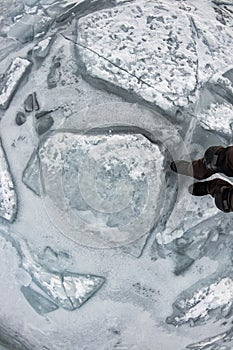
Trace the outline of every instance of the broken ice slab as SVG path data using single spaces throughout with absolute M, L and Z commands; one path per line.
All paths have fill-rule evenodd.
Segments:
M 21 291 L 26 299 L 36 312 L 42 315 L 56 310 L 57 308 L 58 310 L 58 306 L 47 298 L 45 297 L 41 294 L 31 288 L 30 286 L 26 287 L 22 286 L 21 289 Z
M 13 222 L 16 216 L 17 212 L 17 198 L 15 188 L 10 170 L 6 157 L 2 144 L 0 139 L 0 216 L 10 222 Z
M 84 135 L 72 132 L 57 132 L 49 135 L 46 141 L 42 143 L 38 153 L 40 161 L 40 174 L 43 185 L 43 196 L 50 218 L 63 233 L 78 243 L 101 247 L 118 247 L 132 243 L 147 234 L 157 221 L 162 206 L 160 192 L 163 185 L 163 156 L 158 146 L 152 143 L 145 137 L 139 134 L 114 134 L 104 133 L 101 137 L 97 134 Z
M 65 291 L 67 296 L 71 302 L 74 309 L 79 308 L 84 303 L 101 287 L 105 280 L 101 277 L 91 275 L 87 275 L 73 274 L 69 273 L 71 274 L 63 274 L 63 283 Z
M 53 126 L 54 122 L 53 118 L 49 115 L 45 115 L 36 120 L 36 124 L 35 128 L 38 135 L 40 136 L 44 134 L 46 132 Z
M 34 108 L 33 107 L 33 95 L 31 94 L 29 94 L 25 100 L 24 103 L 24 108 L 26 112 L 32 112 Z
M 17 114 L 15 120 L 16 124 L 19 126 L 23 125 L 26 121 L 26 117 L 24 113 L 22 112 L 17 112 Z
M 83 0 L 76 0 L 76 1 L 72 3 L 67 5 L 62 11 L 60 9 L 61 14 L 57 16 L 56 21 L 58 23 L 64 23 L 64 21 L 69 20 L 67 19 L 72 20 L 72 17 L 80 18 L 85 16 L 96 11 L 106 8 L 112 8 L 116 6 L 117 5 L 123 4 L 126 2 L 130 2 L 130 0 L 117 0 L 106 1 L 104 0 L 93 0 L 89 1 Z
M 5 37 L 1 37 L 5 34 L 1 34 L 1 29 L 0 31 L 0 35 L 3 35 L 1 36 L 0 37 L 0 61 L 4 60 L 7 56 L 8 58 L 11 53 L 12 55 L 12 52 L 17 52 L 17 51 L 19 48 L 19 43 L 18 43 L 13 39 L 12 39 Z
M 207 130 L 211 131 L 215 131 L 224 136 L 229 137 L 227 138 L 232 137 L 233 129 L 233 113 L 232 104 L 226 102 L 222 104 L 218 103 L 215 103 L 211 104 L 210 108 L 203 113 L 198 115 L 198 118 L 202 127 Z
M 11 28 L 8 33 L 8 36 L 12 38 L 16 39 L 22 43 L 23 44 L 32 41 L 34 37 L 34 29 L 33 25 L 32 16 L 31 16 L 27 14 L 20 18 Z
M 173 325 L 178 326 L 186 323 L 190 323 L 194 325 L 204 323 L 214 315 L 221 317 L 225 317 L 231 310 L 233 303 L 233 279 L 229 276 L 213 278 L 201 283 L 199 282 L 183 293 L 178 298 L 173 305 L 173 315 L 167 318 L 166 322 Z
M 222 76 L 228 79 L 233 85 L 233 68 L 225 72 Z
M 222 74 L 218 73 L 214 75 L 210 81 L 205 85 L 201 93 L 198 106 L 197 117 L 203 129 L 214 132 L 217 132 L 220 136 L 225 138 L 229 141 L 232 142 L 233 120 L 233 114 L 232 110 L 233 98 L 233 70 L 231 69 Z
M 172 110 L 176 106 L 184 107 L 197 100 L 200 87 L 216 72 L 232 64 L 232 51 L 233 39 L 226 26 L 220 26 L 218 21 L 213 15 L 213 21 L 211 25 L 202 11 L 198 11 L 193 5 L 189 4 L 189 11 L 185 5 L 177 5 L 176 1 L 168 3 L 164 1 L 156 7 L 151 1 L 141 1 L 140 4 L 134 2 L 106 10 L 97 11 L 80 19 L 78 25 L 78 36 L 76 48 L 87 78 L 91 81 L 95 78 L 95 83 L 113 90 L 122 95 L 126 96 L 126 90 L 136 94 L 135 98 L 146 100 L 166 110 Z M 190 15 L 195 12 L 195 21 Z
M 59 69 L 61 65 L 59 57 L 53 57 L 52 64 L 52 65 L 50 68 L 49 75 L 48 73 L 47 80 L 48 88 L 50 89 L 55 88 L 60 80 L 61 76 L 60 69 Z
M 46 16 L 34 15 L 26 14 L 18 20 L 11 28 L 8 33 L 8 37 L 14 38 L 23 44 L 30 42 L 36 37 L 36 38 L 44 36 L 48 30 L 52 20 L 50 17 Z
M 169 8 L 164 4 L 165 9 L 156 7 L 152 2 L 142 1 L 139 6 L 133 2 L 113 9 L 98 11 L 80 19 L 78 25 L 78 38 L 76 48 L 88 75 L 109 84 L 109 89 L 112 84 L 117 86 L 118 90 L 123 89 L 133 92 L 140 98 L 155 104 L 160 107 L 167 110 L 172 109 L 175 105 L 186 106 L 189 102 L 187 98 L 195 92 L 197 68 L 197 53 L 192 37 L 192 31 L 189 18 L 185 14 L 181 16 L 177 11 L 177 5 L 172 9 L 173 15 L 169 15 Z
M 211 337 L 205 339 L 199 342 L 191 344 L 187 346 L 187 349 L 196 350 L 231 350 L 232 346 L 230 344 L 229 348 L 227 344 L 233 340 L 233 328 L 230 328 L 228 331 L 221 333 Z
M 181 274 L 189 268 L 190 268 L 195 261 L 194 259 L 183 253 L 177 253 L 176 258 L 176 264 L 174 272 L 176 276 Z
M 148 234 L 144 236 L 130 244 L 129 245 L 118 248 L 120 252 L 121 252 L 128 255 L 134 256 L 134 257 L 138 258 L 140 257 L 142 253 L 144 248 L 145 248 L 147 241 L 149 237 L 149 234 Z
M 174 207 L 170 216 L 166 223 L 165 228 L 160 230 L 156 235 L 156 239 L 158 244 L 162 245 L 169 244 L 173 241 L 183 236 L 185 232 L 189 230 L 193 227 L 216 215 L 219 211 L 216 207 L 213 198 L 206 196 L 201 201 L 198 197 L 191 196 L 185 188 L 182 188 L 179 196 L 176 200 Z M 186 180 L 186 186 L 189 186 L 188 180 Z
M 56 271 L 51 271 L 39 263 L 37 258 L 31 253 L 26 242 L 24 241 L 16 241 L 11 234 L 6 231 L 1 230 L 0 235 L 15 248 L 20 259 L 20 268 L 27 272 L 31 277 L 32 282 L 36 285 L 37 290 L 27 289 L 23 288 L 23 291 L 27 299 L 38 312 L 47 311 L 52 308 L 55 309 L 55 306 L 50 304 L 39 296 L 38 293 L 45 297 L 47 296 L 50 301 L 57 306 L 67 310 L 72 311 L 80 307 L 92 296 L 96 293 L 105 282 L 105 278 L 99 276 L 87 274 L 80 274 L 66 271 L 61 273 Z
M 15 91 L 24 75 L 29 67 L 31 66 L 31 62 L 29 60 L 19 57 L 18 57 L 13 60 L 11 64 L 3 75 L 1 76 L 0 81 L 0 108 L 5 109 L 7 108 Z
M 39 161 L 36 151 L 34 151 L 23 173 L 22 180 L 25 185 L 37 195 L 40 196 L 40 180 Z
M 31 276 L 34 283 L 43 290 L 46 295 L 57 305 L 62 308 L 72 311 L 80 307 L 92 296 L 98 291 L 105 281 L 104 277 L 86 274 L 87 275 L 69 272 L 62 273 L 49 271 L 33 258 L 25 242 L 21 242 L 20 249 L 20 254 L 22 258 L 22 266 Z
M 59 271 L 61 272 L 66 271 L 71 262 L 70 256 L 67 252 L 61 251 L 55 251 L 49 246 L 47 246 L 44 250 L 39 256 L 40 262 L 47 269 L 51 271 Z
M 233 244 L 231 232 L 232 224 L 232 216 L 230 215 L 226 217 L 220 210 L 216 215 L 210 217 L 206 220 L 204 220 L 197 224 L 192 226 L 185 232 L 181 231 L 181 236 L 166 244 L 158 243 L 156 239 L 153 244 L 151 254 L 153 259 L 157 259 L 159 257 L 164 258 L 169 255 L 174 261 L 175 265 L 174 272 L 176 276 L 187 272 L 194 262 L 204 257 L 221 262 L 221 266 L 229 266 L 233 263 L 231 259 L 233 252 Z
M 49 16 L 33 15 L 34 25 L 34 34 L 35 38 L 42 38 L 46 34 L 50 27 L 52 23 L 52 19 Z
M 36 58 L 44 59 L 48 54 L 53 43 L 54 39 L 54 37 L 50 37 L 52 36 L 49 37 L 42 40 L 34 47 L 33 51 Z
M 175 252 L 175 260 L 176 264 L 175 269 L 175 274 L 179 274 L 185 272 L 191 266 L 193 262 L 207 255 L 212 260 L 221 261 L 221 264 L 227 266 L 231 265 L 231 259 L 233 251 L 233 245 L 231 233 L 232 221 L 232 217 L 231 215 L 227 217 L 223 214 L 219 212 L 218 214 L 199 224 L 185 232 L 181 238 L 176 239 L 173 243 L 169 245 L 171 251 Z
M 98 291 L 105 281 L 105 278 L 99 276 L 87 274 L 80 274 L 66 271 L 62 273 L 50 271 L 39 263 L 35 256 L 31 254 L 25 241 L 16 241 L 12 235 L 8 233 L 8 230 L 1 230 L 0 235 L 15 248 L 20 260 L 20 269 L 27 272 L 31 278 L 30 285 L 23 286 L 21 290 L 28 302 L 33 307 L 35 311 L 42 315 L 55 310 L 59 307 L 67 310 L 72 311 L 80 307 Z
M 29 6 L 35 6 L 36 4 L 39 0 L 25 0 L 25 4 Z
M 39 106 L 36 94 L 36 92 L 32 92 L 34 93 L 28 95 L 24 102 L 24 108 L 26 112 L 32 112 L 33 110 L 37 111 L 39 110 Z

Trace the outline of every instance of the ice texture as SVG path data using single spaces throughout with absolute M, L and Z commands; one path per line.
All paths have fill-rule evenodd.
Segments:
M 168 13 L 166 3 L 161 9 L 149 2 L 140 2 L 140 4 L 129 4 L 112 10 L 100 11 L 80 19 L 78 27 L 78 44 L 77 49 L 84 64 L 88 74 L 118 86 L 123 89 L 133 91 L 140 97 L 161 107 L 172 108 L 175 104 L 182 105 L 187 105 L 189 95 L 195 91 L 196 84 L 197 58 L 195 46 L 191 33 L 190 19 L 186 16 L 179 16 L 178 11 L 173 4 L 173 16 Z
M 29 286 L 20 288 L 21 290 L 27 300 L 36 311 L 41 314 L 50 312 L 55 310 L 59 307 L 72 311 L 80 307 L 91 297 L 92 297 L 103 284 L 105 282 L 105 278 L 98 276 L 86 274 L 81 274 L 64 271 L 62 273 L 48 270 L 39 263 L 30 251 L 26 242 L 24 241 L 19 242 L 14 240 L 13 236 L 4 232 L 0 232 L 1 236 L 7 241 L 9 241 L 16 250 L 20 260 L 20 265 L 25 271 L 29 273 L 33 281 L 45 294 L 48 298 L 45 297 L 33 289 Z
M 33 17 L 29 15 L 25 15 L 14 24 L 9 32 L 9 36 L 18 40 L 22 43 L 25 43 L 33 40 L 34 36 L 34 29 L 32 21 Z
M 22 179 L 23 183 L 37 195 L 39 196 L 40 194 L 40 182 L 39 163 L 38 157 L 36 153 L 37 152 L 34 152 L 31 157 L 23 173 Z
M 211 130 L 212 130 L 214 127 L 216 131 L 229 137 L 230 136 L 232 135 L 233 121 L 233 114 L 232 105 L 226 102 L 227 103 L 221 104 L 217 103 L 213 104 L 211 104 L 210 108 L 206 112 L 199 116 L 201 125 L 204 129 Z
M 54 123 L 54 122 L 53 118 L 49 115 L 47 114 L 37 119 L 36 124 L 36 130 L 39 136 L 43 134 L 49 130 L 52 126 Z
M 23 76 L 29 67 L 30 67 L 31 63 L 29 60 L 19 57 L 18 57 L 13 60 L 11 64 L 6 71 L 1 77 L 0 82 L 0 108 L 6 109 L 7 108 L 14 93 Z
M 197 98 L 202 83 L 208 80 L 219 68 L 226 67 L 232 63 L 230 59 L 231 55 L 230 50 L 232 43 L 232 37 L 226 29 L 216 25 L 211 28 L 199 7 L 192 4 L 183 4 L 173 1 L 169 2 L 165 1 L 156 6 L 153 2 L 139 1 L 138 2 L 111 9 L 99 11 L 82 18 L 78 21 L 78 34 L 76 47 L 87 74 L 98 80 L 107 82 L 110 90 L 113 86 L 133 92 L 141 99 L 153 103 L 166 110 L 173 110 L 175 106 L 185 107 Z M 211 20 L 217 22 L 214 14 L 210 12 Z
M 13 180 L 8 163 L 6 157 L 2 144 L 1 139 L 0 141 L 0 216 L 10 222 L 14 221 L 16 217 L 17 211 L 17 197 Z
M 49 137 L 41 146 L 38 153 L 40 162 L 41 175 L 44 192 L 44 200 L 50 216 L 56 225 L 62 228 L 63 233 L 78 242 L 90 245 L 95 244 L 99 246 L 124 245 L 133 241 L 148 233 L 155 224 L 161 208 L 162 202 L 159 196 L 162 185 L 163 158 L 158 147 L 150 142 L 143 136 L 139 134 L 133 135 L 103 135 L 100 139 L 99 135 L 82 135 L 66 132 L 57 132 Z M 135 226 L 138 231 L 136 235 Z
M 91 275 L 85 275 L 74 273 L 57 273 L 48 271 L 33 258 L 25 242 L 21 242 L 22 266 L 31 276 L 35 284 L 40 288 L 51 298 L 54 303 L 60 307 L 70 311 L 80 307 L 84 303 L 101 287 L 104 282 L 104 278 L 102 277 Z
M 0 298 L 0 342 L 18 350 L 74 350 L 85 350 L 136 349 L 159 350 L 164 349 L 229 350 L 233 348 L 232 324 L 233 314 L 232 300 L 233 280 L 232 276 L 233 246 L 232 213 L 225 214 L 216 209 L 212 196 L 198 198 L 190 195 L 187 190 L 193 179 L 178 175 L 170 171 L 170 160 L 201 158 L 207 147 L 215 145 L 229 146 L 233 143 L 232 130 L 233 79 L 232 56 L 233 1 L 185 0 L 161 0 L 157 1 L 135 0 L 1 0 L 0 5 L 0 63 L 4 90 L 0 97 L 6 102 L 0 113 L 1 124 L 0 131 L 4 147 L 4 157 L 15 181 L 20 210 L 16 220 L 1 220 L 0 232 L 9 232 L 0 239 L 1 288 Z M 19 74 L 8 74 L 14 61 L 19 62 Z M 23 103 L 29 95 L 29 99 L 26 112 Z M 87 226 L 91 235 L 86 238 Z M 105 281 L 104 288 L 95 294 Z M 130 228 L 132 235 L 126 235 Z M 90 298 L 90 302 L 81 307 Z
M 33 51 L 36 58 L 44 59 L 49 53 L 54 40 L 55 39 L 51 36 L 48 37 L 42 40 L 38 43 L 34 47 Z
M 233 338 L 233 328 L 232 328 L 227 331 L 214 336 L 209 338 L 207 338 L 199 342 L 191 344 L 187 346 L 187 349 L 196 350 L 219 350 L 217 349 L 231 350 L 231 345 L 229 346 L 225 344 L 229 343 Z
M 22 286 L 21 288 L 21 292 L 22 292 L 24 296 L 32 307 L 34 308 L 37 313 L 42 314 L 42 315 L 56 310 L 57 308 L 58 310 L 58 306 L 42 295 L 31 288 L 30 286 L 26 287 Z
M 16 119 L 15 117 L 16 124 L 20 126 L 21 125 L 25 123 L 26 121 L 26 117 L 24 113 L 22 112 L 17 112 Z
M 211 317 L 211 312 L 217 309 L 220 309 L 222 314 L 223 312 L 226 315 L 232 307 L 233 287 L 233 281 L 231 277 L 223 277 L 217 279 L 204 287 L 198 288 L 191 296 L 185 295 L 177 300 L 174 305 L 174 315 L 168 318 L 167 322 L 175 325 L 179 325 L 193 321 L 194 325 L 196 322 L 200 323 Z M 191 292 L 187 291 L 187 295 Z
M 34 14 L 34 15 L 29 14 L 25 14 L 25 15 L 18 19 L 14 25 L 13 23 L 13 25 L 9 31 L 8 36 L 14 38 L 19 41 L 23 44 L 33 41 L 34 37 L 39 38 L 37 37 L 42 37 L 45 35 L 49 28 L 52 21 L 52 19 L 48 16 Z
M 160 244 L 168 244 L 176 239 L 181 237 L 188 231 L 193 227 L 195 227 L 202 222 L 204 223 L 207 219 L 213 217 L 218 211 L 212 198 L 209 196 L 204 197 L 201 202 L 196 199 L 198 198 L 192 197 L 191 198 L 185 189 L 178 199 L 177 197 L 176 205 L 180 211 L 184 208 L 185 202 L 184 198 L 187 197 L 187 204 L 184 216 L 182 217 L 182 221 L 177 226 L 176 213 L 172 214 L 167 221 L 166 225 L 162 231 L 157 233 L 156 236 L 157 242 Z

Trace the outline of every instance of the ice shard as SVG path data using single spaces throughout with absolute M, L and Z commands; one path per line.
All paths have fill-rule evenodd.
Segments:
M 33 95 L 31 94 L 29 94 L 25 100 L 24 102 L 24 106 L 25 112 L 32 112 L 34 108 L 33 107 Z
M 14 93 L 16 89 L 22 78 L 31 64 L 32 63 L 28 60 L 20 57 L 18 57 L 13 60 L 11 64 L 3 75 L 1 76 L 0 81 L 0 108 L 5 109 L 7 108 Z
M 149 237 L 149 234 L 147 234 L 134 242 L 126 246 L 125 246 L 118 248 L 120 252 L 123 252 L 124 254 L 128 254 L 135 257 L 139 258 L 142 254 L 143 250 L 146 245 L 147 241 Z
M 232 307 L 233 303 L 233 280 L 231 276 L 227 276 L 227 272 L 225 277 L 219 277 L 214 280 L 206 281 L 203 287 L 199 286 L 193 287 L 188 290 L 182 294 L 174 304 L 173 307 L 174 311 L 172 316 L 167 318 L 167 323 L 173 324 L 177 326 L 187 323 L 193 322 L 194 326 L 196 324 L 205 323 L 211 316 L 211 315 L 217 313 L 218 317 L 223 317 L 227 315 L 230 311 Z
M 210 108 L 203 113 L 199 116 L 198 117 L 200 121 L 202 127 L 207 130 L 213 130 L 213 128 L 219 133 L 225 136 L 230 137 L 232 136 L 233 126 L 233 115 L 232 106 L 230 103 L 226 102 L 222 104 L 221 104 L 217 102 L 212 104 L 211 104 Z
M 22 266 L 31 276 L 33 281 L 38 287 L 42 289 L 53 302 L 60 307 L 70 311 L 77 309 L 85 303 L 103 284 L 105 280 L 103 277 L 88 274 L 86 275 L 69 272 L 63 272 L 63 273 L 47 271 L 45 267 L 44 267 L 34 259 L 25 242 L 21 242 L 20 248 L 22 257 Z
M 51 135 L 41 146 L 38 153 L 40 164 L 40 173 L 44 191 L 43 196 L 50 218 L 65 235 L 80 243 L 102 247 L 122 246 L 131 243 L 147 234 L 157 221 L 161 206 L 162 199 L 159 195 L 163 181 L 163 158 L 158 146 L 152 143 L 141 134 L 107 134 L 101 138 L 97 135 L 84 135 L 72 132 L 58 132 Z
M 229 348 L 227 344 L 233 340 L 233 328 L 230 328 L 228 331 L 218 334 L 212 337 L 207 338 L 199 342 L 191 344 L 187 346 L 187 349 L 196 350 L 220 350 L 222 349 L 227 350 L 231 350 L 232 348 L 230 344 Z
M 11 37 L 14 38 L 23 44 L 33 41 L 34 37 L 38 38 L 39 37 L 43 37 L 46 33 L 48 30 L 52 20 L 49 16 L 35 14 L 33 15 L 27 13 L 17 20 L 10 29 L 8 34 L 10 38 Z
M 17 114 L 15 120 L 16 124 L 19 126 L 23 125 L 26 121 L 26 117 L 24 113 L 22 112 L 17 112 Z
M 222 74 L 216 73 L 204 87 L 201 93 L 198 108 L 197 117 L 199 122 L 203 129 L 217 133 L 223 137 L 231 141 L 232 136 L 233 124 L 233 114 L 232 110 L 233 98 L 233 75 L 231 69 Z
M 24 44 L 33 40 L 34 36 L 34 30 L 33 21 L 33 17 L 27 14 L 28 15 L 25 15 L 16 22 L 11 28 L 8 34 L 9 36 L 10 37 L 15 39 L 19 41 Z
M 21 289 L 21 291 L 26 299 L 36 312 L 42 315 L 43 315 L 56 310 L 57 308 L 58 310 L 58 306 L 47 298 L 42 295 L 36 291 L 31 288 L 30 286 L 26 287 L 22 286 Z
M 49 115 L 44 115 L 44 116 L 39 118 L 36 122 L 36 131 L 39 136 L 40 136 L 46 132 L 53 126 L 54 122 L 53 118 Z
M 84 303 L 101 287 L 104 281 L 105 280 L 101 277 L 91 275 L 69 274 L 63 274 L 63 283 L 66 294 L 70 301 L 72 305 L 73 309 L 79 308 Z
M 153 2 L 143 1 L 139 5 L 133 2 L 113 9 L 98 11 L 80 19 L 78 25 L 77 49 L 79 57 L 82 61 L 87 74 L 96 79 L 108 83 L 110 90 L 112 84 L 117 87 L 116 92 L 120 89 L 131 91 L 136 94 L 139 99 L 143 99 L 167 110 L 171 109 L 176 105 L 185 106 L 189 103 L 188 96 L 193 95 L 197 84 L 196 77 L 198 67 L 197 63 L 198 59 L 195 44 L 191 34 L 191 27 L 189 18 L 185 16 L 179 16 L 176 5 L 171 4 L 173 15 L 168 14 L 169 6 L 165 3 L 160 7 L 154 6 Z
M 23 183 L 37 195 L 40 196 L 40 179 L 39 162 L 36 150 L 32 155 L 23 173 L 22 179 Z
M 231 56 L 232 36 L 213 16 L 214 28 L 210 27 L 202 12 L 190 3 L 186 5 L 174 2 L 168 3 L 164 1 L 156 6 L 152 2 L 142 1 L 138 3 L 129 3 L 113 9 L 98 11 L 80 19 L 78 25 L 77 50 L 79 59 L 82 63 L 81 68 L 85 68 L 87 79 L 107 88 L 107 89 L 127 97 L 126 91 L 136 94 L 136 98 L 150 102 L 166 110 L 173 110 L 175 106 L 184 107 L 197 100 L 200 87 L 218 71 L 231 65 Z
M 103 277 L 90 274 L 81 274 L 67 271 L 63 268 L 62 272 L 58 271 L 50 270 L 41 264 L 30 251 L 26 242 L 24 241 L 16 241 L 13 236 L 3 231 L 0 231 L 0 235 L 15 248 L 20 259 L 20 267 L 28 273 L 31 277 L 32 281 L 36 286 L 37 290 L 34 290 L 30 285 L 22 288 L 21 290 L 28 301 L 35 310 L 40 314 L 50 312 L 59 307 L 71 311 L 81 307 L 86 301 L 96 293 L 105 282 L 105 278 Z M 37 292 L 38 288 L 42 293 Z
M 29 94 L 25 100 L 24 102 L 24 106 L 25 112 L 32 112 L 34 109 L 34 111 L 38 111 L 40 108 L 39 109 L 39 104 L 37 98 L 36 92 L 32 92 L 34 93 Z
M 14 184 L 8 163 L 6 157 L 2 144 L 0 139 L 0 216 L 10 222 L 13 222 L 16 216 L 17 212 L 17 197 Z
M 50 36 L 42 40 L 34 47 L 33 51 L 36 58 L 43 59 L 49 54 L 51 47 L 54 41 L 54 37 Z

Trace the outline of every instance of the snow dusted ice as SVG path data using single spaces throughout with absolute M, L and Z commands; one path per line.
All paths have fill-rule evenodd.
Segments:
M 10 349 L 77 350 L 143 349 L 154 350 L 231 350 L 233 346 L 232 309 L 233 283 L 232 267 L 233 245 L 232 214 L 224 214 L 217 210 L 211 197 L 197 198 L 190 195 L 187 188 L 194 180 L 170 172 L 170 160 L 200 158 L 209 145 L 232 145 L 233 105 L 233 1 L 201 0 L 196 1 L 92 0 L 33 0 L 5 1 L 0 3 L 0 139 L 0 253 L 1 275 L 0 302 L 0 344 Z

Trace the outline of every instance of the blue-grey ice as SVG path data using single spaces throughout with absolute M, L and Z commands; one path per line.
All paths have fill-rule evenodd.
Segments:
M 6 158 L 6 155 L 3 148 L 1 140 L 0 141 L 0 216 L 10 222 L 11 222 L 15 219 L 17 212 L 17 196 L 14 183 L 13 180 L 10 170 L 8 162 Z
M 233 283 L 232 264 L 233 258 L 232 215 L 218 211 L 211 196 L 200 198 L 191 196 L 187 190 L 193 179 L 170 172 L 171 160 L 201 158 L 207 147 L 214 145 L 232 146 L 233 108 L 233 6 L 231 0 L 155 0 L 5 0 L 0 3 L 0 255 L 1 276 L 0 299 L 0 343 L 16 350 L 118 350 L 122 349 L 173 350 L 231 350 L 233 346 Z
M 28 68 L 30 67 L 31 63 L 30 61 L 24 58 L 18 57 L 16 57 L 1 77 L 0 84 L 0 107 L 4 109 L 7 108 L 14 93 L 23 76 Z

